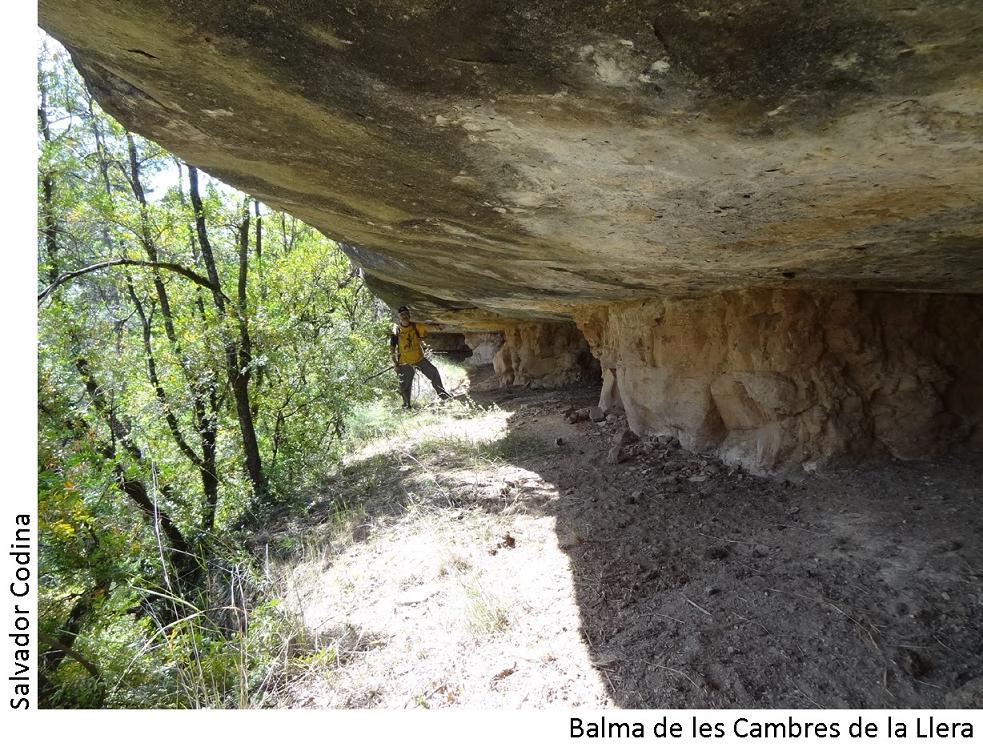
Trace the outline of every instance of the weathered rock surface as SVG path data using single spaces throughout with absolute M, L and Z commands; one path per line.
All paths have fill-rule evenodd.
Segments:
M 464 362 L 466 366 L 473 367 L 492 364 L 495 355 L 504 343 L 504 335 L 500 332 L 473 332 L 465 334 L 465 343 L 471 350 L 471 354 Z
M 98 100 L 123 122 L 194 163 L 344 241 L 382 295 L 428 308 L 431 317 L 461 323 L 505 317 L 568 317 L 572 305 L 754 286 L 803 287 L 832 284 L 865 289 L 983 291 L 983 148 L 983 4 L 932 0 L 900 5 L 884 0 L 786 0 L 626 2 L 398 2 L 367 0 L 359 3 L 154 0 L 40 0 L 40 23 L 69 47 Z
M 598 366 L 581 332 L 572 324 L 550 323 L 522 323 L 507 327 L 504 333 L 504 342 L 493 358 L 494 369 L 504 386 L 529 386 L 535 388 L 550 388 L 577 383 L 589 382 L 598 378 L 600 374 Z
M 602 407 L 624 406 L 632 431 L 673 434 L 688 448 L 717 451 L 727 461 L 755 469 L 781 469 L 796 465 L 820 465 L 831 456 L 885 454 L 907 459 L 934 456 L 957 442 L 983 447 L 983 304 L 979 297 L 845 292 L 739 291 L 699 300 L 652 301 L 579 310 L 577 320 L 603 367 Z
M 384 300 L 412 304 L 418 317 L 462 330 L 503 334 L 493 364 L 505 384 L 552 386 L 590 377 L 589 352 L 569 320 L 576 319 L 606 371 L 601 407 L 623 403 L 634 428 L 664 430 L 693 446 L 718 450 L 731 460 L 766 469 L 819 461 L 834 453 L 928 454 L 956 441 L 980 442 L 979 349 L 983 259 L 983 3 L 928 0 L 902 5 L 884 0 L 781 0 L 589 2 L 324 2 L 40 0 L 40 23 L 67 46 L 100 103 L 127 125 L 209 172 L 340 239 Z

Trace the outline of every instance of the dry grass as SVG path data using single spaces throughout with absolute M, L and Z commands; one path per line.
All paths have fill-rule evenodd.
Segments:
M 491 707 L 606 706 L 606 693 L 579 633 L 579 619 L 567 558 L 557 544 L 554 518 L 527 508 L 556 494 L 538 475 L 507 463 L 508 451 L 542 446 L 518 441 L 508 433 L 506 413 L 451 404 L 394 423 L 376 420 L 376 434 L 351 455 L 331 497 L 313 506 L 314 525 L 293 527 L 292 549 L 277 566 L 286 580 L 288 605 L 301 616 L 308 633 L 322 642 L 322 650 L 309 658 L 309 668 L 290 685 L 289 703 L 294 706 L 424 708 L 456 706 Z

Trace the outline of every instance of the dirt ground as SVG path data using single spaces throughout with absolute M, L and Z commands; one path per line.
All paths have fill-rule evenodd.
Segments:
M 286 559 L 290 604 L 330 651 L 323 665 L 292 684 L 289 704 L 297 707 L 664 708 L 922 708 L 983 706 L 983 465 L 966 456 L 922 464 L 893 462 L 788 480 L 757 477 L 681 449 L 671 439 L 647 437 L 618 449 L 625 418 L 567 423 L 563 411 L 596 403 L 596 389 L 476 393 L 473 405 L 428 408 L 413 417 L 401 437 L 381 440 L 352 458 L 341 478 L 312 501 L 307 518 L 270 529 L 270 535 L 304 536 L 304 550 Z

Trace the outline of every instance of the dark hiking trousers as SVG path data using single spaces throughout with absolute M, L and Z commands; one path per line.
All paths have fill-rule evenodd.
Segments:
M 417 369 L 430 381 L 434 389 L 443 400 L 450 397 L 449 393 L 444 389 L 439 372 L 435 366 L 425 358 L 414 364 L 404 364 L 397 367 L 400 393 L 402 398 L 404 407 L 409 407 L 411 402 L 412 386 L 415 373 Z

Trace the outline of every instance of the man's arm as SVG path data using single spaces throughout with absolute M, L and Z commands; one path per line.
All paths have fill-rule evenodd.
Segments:
M 398 336 L 395 332 L 390 335 L 390 356 L 394 363 L 398 363 Z

